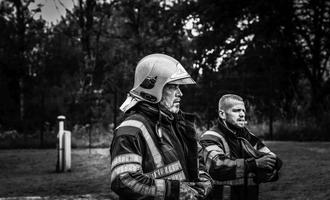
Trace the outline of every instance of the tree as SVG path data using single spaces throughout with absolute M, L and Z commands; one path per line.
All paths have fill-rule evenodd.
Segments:
M 29 103 L 28 99 L 25 97 L 31 92 L 29 85 L 30 84 L 37 66 L 33 61 L 35 61 L 34 56 L 36 56 L 35 51 L 39 45 L 37 38 L 43 33 L 44 23 L 42 19 L 35 20 L 33 17 L 36 13 L 40 12 L 40 7 L 33 10 L 28 9 L 33 0 L 16 0 L 14 1 L 2 1 L 0 5 L 2 11 L 1 15 L 1 19 L 3 26 L 1 33 L 3 37 L 1 49 L 2 49 L 1 56 L 3 61 L 2 74 L 7 77 L 7 81 L 2 81 L 8 86 L 4 86 L 7 91 L 8 98 L 14 102 L 11 107 L 10 102 L 8 108 L 2 108 L 7 112 L 6 123 L 10 126 L 22 130 L 26 122 L 26 110 Z
M 326 106 L 325 98 L 330 94 L 330 82 L 329 78 L 330 70 L 330 41 L 329 37 L 330 33 L 330 1 L 328 0 L 323 1 L 319 0 L 295 0 L 293 6 L 294 13 L 293 15 L 292 22 L 294 25 L 292 33 L 291 41 L 294 48 L 294 54 L 305 76 L 310 83 L 311 93 L 311 99 L 310 103 L 311 109 L 317 113 L 327 107 Z

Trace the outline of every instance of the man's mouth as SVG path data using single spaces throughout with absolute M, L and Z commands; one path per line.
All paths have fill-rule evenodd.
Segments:
M 238 119 L 238 121 L 237 119 L 238 123 L 245 125 L 247 124 L 247 121 L 243 119 Z
M 180 103 L 180 99 L 177 99 L 176 101 L 175 99 L 173 103 Z

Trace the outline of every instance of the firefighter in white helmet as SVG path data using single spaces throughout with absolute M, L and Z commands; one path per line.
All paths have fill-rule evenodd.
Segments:
M 120 109 L 127 115 L 120 125 L 116 128 L 111 146 L 111 188 L 119 195 L 120 199 L 201 199 L 205 198 L 211 189 L 212 185 L 210 176 L 206 173 L 204 165 L 198 155 L 199 146 L 196 139 L 196 134 L 193 127 L 193 121 L 186 118 L 193 118 L 179 110 L 182 95 L 179 85 L 194 84 L 196 83 L 178 61 L 171 57 L 163 54 L 153 54 L 143 58 L 136 66 L 134 85 Z

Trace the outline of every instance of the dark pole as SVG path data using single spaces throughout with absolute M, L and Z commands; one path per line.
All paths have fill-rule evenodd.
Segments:
M 91 135 L 92 129 L 91 131 L 92 127 L 92 124 L 90 124 L 88 129 L 89 137 L 89 154 L 91 154 L 91 150 L 92 138 L 92 133 Z
M 117 90 L 115 87 L 114 92 L 114 104 L 113 111 L 114 115 L 113 122 L 114 125 L 113 128 L 114 131 L 117 126 Z

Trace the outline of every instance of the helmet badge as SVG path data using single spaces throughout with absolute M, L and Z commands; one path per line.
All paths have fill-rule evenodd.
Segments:
M 154 87 L 157 80 L 157 76 L 153 77 L 146 77 L 144 81 L 140 84 L 140 88 L 141 87 L 145 89 L 152 89 Z

